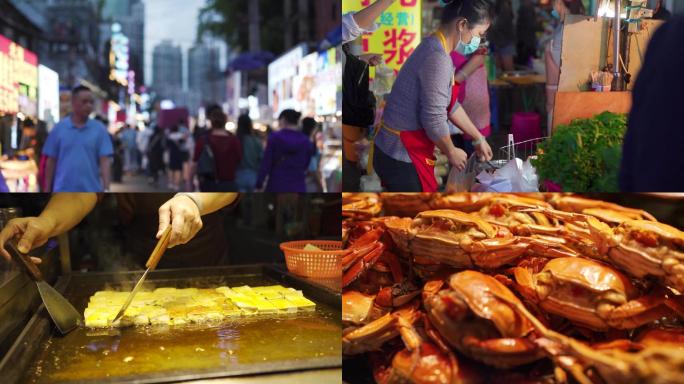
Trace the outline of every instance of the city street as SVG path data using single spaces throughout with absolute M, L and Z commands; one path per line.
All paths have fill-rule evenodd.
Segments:
M 167 186 L 167 177 L 163 175 L 160 176 L 158 182 L 154 184 L 150 184 L 147 178 L 144 174 L 129 175 L 124 175 L 121 183 L 112 182 L 111 184 L 110 191 L 114 193 L 121 192 L 143 193 L 156 192 L 175 192 Z
M 165 191 L 166 183 L 148 186 L 143 177 L 125 178 L 123 183 L 108 185 L 106 171 L 115 154 L 148 153 L 153 169 L 180 170 L 189 159 L 198 160 L 194 179 L 214 180 L 202 185 L 207 190 L 229 191 L 262 189 L 269 192 L 304 192 L 323 189 L 321 179 L 341 180 L 341 41 L 341 0 L 310 0 L 275 2 L 244 0 L 0 0 L 0 177 L 0 189 L 12 192 L 69 191 Z M 326 184 L 326 191 L 341 191 L 341 181 Z M 88 135 L 74 135 L 71 127 L 87 131 Z

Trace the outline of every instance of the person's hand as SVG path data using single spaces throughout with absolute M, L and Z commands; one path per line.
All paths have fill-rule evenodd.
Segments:
M 459 71 L 455 74 L 454 79 L 454 81 L 458 84 L 463 84 L 467 78 L 466 77 L 463 71 Z
M 459 171 L 463 171 L 465 169 L 467 161 L 467 156 L 466 152 L 459 148 L 454 148 L 447 156 L 449 162 L 451 166 Z
M 482 140 L 479 144 L 474 146 L 474 148 L 478 156 L 479 161 L 482 162 L 491 160 L 493 157 L 493 153 L 491 148 L 486 139 L 482 138 Z
M 159 227 L 156 236 L 158 239 L 170 224 L 172 228 L 168 248 L 171 248 L 177 245 L 186 243 L 192 239 L 199 231 L 202 227 L 201 214 L 198 207 L 191 197 L 183 195 L 178 195 L 169 200 L 159 208 Z
M 383 56 L 379 54 L 365 54 L 365 55 L 358 56 L 360 60 L 365 62 L 369 64 L 371 66 L 376 66 L 382 63 L 383 61 Z
M 11 256 L 5 249 L 5 243 L 13 239 L 18 239 L 17 247 L 20 252 L 27 253 L 36 248 L 46 243 L 55 227 L 56 223 L 50 219 L 42 217 L 27 217 L 25 218 L 19 218 L 10 220 L 0 233 L 0 254 L 9 261 L 11 261 Z M 36 257 L 30 257 L 35 264 L 40 264 L 42 260 Z

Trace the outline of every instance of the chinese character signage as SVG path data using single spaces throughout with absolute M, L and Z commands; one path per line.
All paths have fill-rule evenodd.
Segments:
M 299 106 L 294 91 L 293 83 L 296 79 L 298 75 L 298 70 L 300 62 L 306 54 L 307 48 L 304 43 L 286 53 L 271 63 L 268 67 L 268 81 L 269 105 L 272 107 L 275 119 L 284 109 L 292 109 L 299 110 Z
M 339 51 L 335 48 L 331 48 L 325 52 L 320 54 L 318 58 L 318 66 L 316 76 L 315 86 L 312 91 L 313 96 L 315 100 L 315 111 L 317 116 L 323 116 L 334 115 L 341 110 L 341 99 L 342 101 L 341 90 L 342 66 L 338 58 Z
M 381 27 L 373 33 L 362 35 L 363 52 L 382 54 L 385 62 L 388 66 L 398 71 L 420 42 L 421 38 L 421 11 L 422 7 L 421 0 L 397 0 L 384 12 L 376 22 Z M 375 0 L 343 0 L 343 13 L 356 12 L 371 5 Z
M 13 114 L 21 111 L 35 116 L 37 98 L 38 66 L 38 59 L 36 55 L 1 35 L 0 36 L 0 112 L 10 113 Z
M 123 86 L 127 86 L 129 83 L 129 39 L 122 32 L 121 24 L 115 23 L 112 26 L 112 31 L 110 55 L 110 80 L 115 81 Z

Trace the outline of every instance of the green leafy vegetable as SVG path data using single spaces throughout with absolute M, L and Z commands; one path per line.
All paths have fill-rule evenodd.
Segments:
M 608 112 L 604 112 L 591 119 L 578 119 L 573 121 L 568 125 L 562 125 L 557 127 L 553 135 L 546 141 L 538 145 L 538 158 L 532 161 L 541 180 L 549 180 L 561 185 L 564 191 L 573 192 L 613 192 L 618 191 L 618 174 L 622 151 L 622 144 L 626 129 L 626 116 Z

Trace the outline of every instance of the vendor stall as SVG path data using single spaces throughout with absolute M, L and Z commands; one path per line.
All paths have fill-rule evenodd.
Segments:
M 316 65 L 317 70 L 314 79 L 314 86 L 310 95 L 314 99 L 315 113 L 322 121 L 322 140 L 321 157 L 319 165 L 321 177 L 324 182 L 324 190 L 328 192 L 341 192 L 342 166 L 341 116 L 342 90 L 340 80 L 342 75 L 341 54 L 340 47 L 327 50 L 318 54 Z
M 641 68 L 642 61 L 650 40 L 662 21 L 651 19 L 653 12 L 645 0 L 604 1 L 595 2 L 565 1 L 563 15 L 552 16 L 555 9 L 554 2 L 543 2 L 531 8 L 540 24 L 536 49 L 538 58 L 530 57 L 525 66 L 518 66 L 512 71 L 499 72 L 494 63 L 500 53 L 495 45 L 488 54 L 482 44 L 477 52 L 485 62 L 470 72 L 459 88 L 458 101 L 481 133 L 486 136 L 493 153 L 492 161 L 480 162 L 472 157 L 473 150 L 468 138 L 451 135 L 455 145 L 465 150 L 471 158 L 465 173 L 450 171 L 446 157 L 435 151 L 438 191 L 511 192 L 563 191 L 569 192 L 618 191 L 617 175 L 622 157 L 621 150 L 632 101 L 631 91 Z M 366 165 L 373 137 L 381 121 L 388 122 L 383 113 L 385 95 L 390 92 L 397 62 L 376 66 L 370 88 L 377 100 L 375 125 L 364 135 L 350 135 L 355 141 L 354 155 L 348 162 L 356 168 L 349 177 L 359 181 L 349 183 L 355 190 L 378 192 L 384 190 L 380 180 Z M 423 2 L 423 35 L 431 33 L 437 28 L 442 9 L 433 2 Z M 354 55 L 369 52 L 369 44 L 376 37 L 376 33 L 364 35 Z M 382 28 L 391 28 L 389 11 L 378 20 Z M 486 71 L 488 93 L 479 86 Z M 460 72 L 461 65 L 456 68 L 456 77 L 465 75 Z M 479 81 L 477 89 L 467 89 Z M 390 58 L 385 50 L 386 61 Z
M 269 102 L 275 120 L 284 109 L 293 109 L 302 113 L 302 117 L 314 118 L 318 122 L 321 129 L 311 138 L 317 147 L 317 156 L 313 159 L 308 171 L 316 180 L 307 189 L 313 192 L 316 188 L 328 192 L 340 191 L 342 175 L 341 155 L 341 86 L 340 81 L 342 68 L 341 59 L 341 49 L 337 47 L 306 55 L 306 47 L 299 46 L 269 64 Z
M 605 111 L 627 114 L 631 108 L 631 90 L 640 69 L 642 59 L 651 37 L 663 21 L 658 20 L 642 19 L 650 10 L 641 7 L 641 1 L 622 0 L 617 2 L 621 10 L 621 23 L 617 26 L 614 9 L 610 14 L 610 8 L 599 8 L 597 18 L 591 18 L 572 16 L 566 23 L 563 36 L 561 73 L 553 119 L 553 129 L 576 118 L 587 118 Z M 606 73 L 604 82 L 597 78 L 601 73 Z M 619 57 L 619 64 L 615 65 L 616 53 Z M 619 27 L 618 40 L 614 31 Z
M 225 382 L 238 375 L 243 382 L 283 381 L 294 380 L 304 383 L 337 382 L 341 374 L 340 333 L 340 293 L 339 280 L 341 256 L 339 234 L 339 223 L 333 224 L 311 211 L 321 210 L 317 200 L 340 207 L 336 196 L 291 196 L 285 217 L 274 220 L 267 204 L 255 205 L 256 200 L 280 205 L 281 198 L 267 195 L 244 196 L 238 204 L 248 204 L 247 212 L 233 205 L 203 216 L 204 228 L 178 254 L 162 245 L 159 267 L 144 274 L 129 262 L 139 232 L 150 232 L 154 244 L 155 222 L 149 230 L 141 229 L 159 219 L 154 211 L 143 207 L 134 208 L 136 220 L 125 219 L 132 205 L 164 200 L 174 195 L 143 196 L 111 195 L 104 198 L 77 228 L 31 252 L 44 261 L 38 266 L 46 282 L 50 284 L 74 306 L 80 318 L 76 329 L 64 332 L 53 324 L 54 313 L 43 306 L 33 283 L 24 272 L 14 269 L 0 275 L 0 375 L 6 383 L 100 382 L 187 382 L 201 380 Z M 213 250 L 216 244 L 239 242 L 224 249 L 231 251 L 217 261 L 203 266 L 191 249 Z M 44 206 L 47 196 L 28 196 L 14 200 L 35 215 Z M 120 318 L 116 316 L 133 290 L 134 296 Z M 282 233 L 273 227 L 278 221 L 289 229 Z M 209 260 L 215 257 L 202 251 L 199 258 Z M 124 233 L 129 233 L 127 241 L 116 240 Z M 307 219 L 311 228 L 295 223 Z M 122 220 L 112 226 L 113 216 Z M 7 266 L 5 259 L 0 258 L 0 265 Z M 160 245 L 170 238 L 162 236 Z M 0 206 L 10 203 L 0 199 Z
M 37 180 L 37 163 L 31 153 L 25 153 L 22 147 L 22 138 L 23 128 L 25 120 L 37 121 L 38 115 L 38 59 L 36 54 L 20 46 L 14 42 L 0 35 L 0 88 L 0 140 L 2 159 L 0 163 L 0 167 L 10 192 L 38 192 Z

